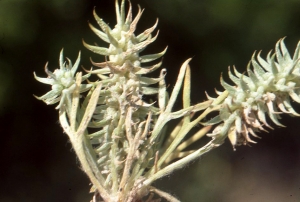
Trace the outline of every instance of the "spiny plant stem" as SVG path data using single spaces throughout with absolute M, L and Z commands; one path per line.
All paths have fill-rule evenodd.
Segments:
M 87 174 L 92 184 L 91 192 L 95 192 L 94 201 L 101 200 L 105 202 L 155 202 L 154 193 L 171 202 L 180 202 L 175 197 L 152 186 L 153 182 L 181 168 L 224 143 L 224 140 L 228 137 L 233 147 L 255 143 L 249 136 L 258 137 L 256 133 L 260 131 L 266 131 L 264 127 L 273 128 L 267 123 L 266 114 L 277 126 L 284 126 L 278 121 L 280 112 L 296 116 L 300 116 L 293 108 L 290 101 L 300 102 L 300 75 L 299 71 L 300 43 L 298 44 L 293 57 L 291 57 L 282 39 L 277 42 L 274 54 L 269 53 L 266 60 L 262 59 L 259 52 L 256 58 L 254 53 L 247 68 L 247 74 L 241 74 L 234 68 L 229 70 L 229 78 L 233 81 L 234 87 L 225 82 L 222 77 L 220 81 L 225 90 L 221 92 L 216 92 L 218 96 L 214 98 L 207 95 L 208 100 L 191 106 L 191 70 L 189 65 L 190 59 L 186 60 L 181 66 L 175 85 L 169 98 L 165 81 L 166 69 L 161 69 L 158 78 L 148 76 L 160 67 L 162 62 L 146 66 L 144 65 L 162 57 L 166 52 L 167 48 L 158 53 L 146 55 L 140 55 L 145 48 L 156 40 L 158 31 L 153 38 L 152 34 L 158 23 L 157 19 L 154 25 L 140 34 L 136 34 L 136 28 L 144 10 L 139 7 L 137 14 L 133 19 L 131 2 L 125 18 L 125 0 L 119 1 L 115 0 L 115 5 L 117 22 L 115 27 L 111 27 L 93 11 L 93 15 L 100 29 L 89 24 L 92 31 L 102 40 L 109 44 L 105 47 L 90 45 L 83 40 L 83 45 L 92 52 L 105 57 L 103 62 L 91 62 L 95 68 L 86 71 L 84 76 L 81 71 L 75 75 L 79 65 L 81 56 L 80 51 L 74 66 L 69 58 L 65 63 L 62 50 L 59 56 L 59 67 L 53 72 L 49 71 L 47 62 L 44 69 L 48 77 L 44 78 L 38 77 L 34 72 L 34 78 L 42 83 L 51 85 L 52 89 L 48 93 L 36 98 L 43 101 L 47 104 L 58 104 L 59 116 L 60 123 L 68 137 L 79 160 L 83 171 Z M 213 139 L 197 150 L 188 150 L 189 146 L 205 135 Z M 181 93 L 183 103 L 182 110 L 172 111 Z M 204 121 L 210 113 L 218 114 L 213 118 L 205 122 Z M 92 74 L 99 78 L 95 81 L 90 80 L 84 83 Z M 196 132 L 192 134 L 192 129 L 200 125 L 204 125 Z M 174 126 L 170 121 L 178 118 L 178 124 Z M 216 126 L 210 134 L 209 130 L 214 126 Z M 96 198 L 98 192 L 102 199 Z M 167 127 L 172 130 L 169 133 Z

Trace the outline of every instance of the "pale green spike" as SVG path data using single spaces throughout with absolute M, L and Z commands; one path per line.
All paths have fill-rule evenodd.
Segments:
M 162 78 L 159 82 L 159 86 L 158 99 L 158 103 L 160 110 L 164 110 L 166 106 L 167 98 L 168 100 L 168 95 L 166 90 L 166 86 L 165 79 L 164 80 L 167 71 L 165 70 L 167 69 L 162 69 L 160 72 L 160 78 Z
M 271 67 L 271 71 L 273 75 L 276 75 L 278 72 L 277 66 L 275 62 L 275 54 L 273 54 L 270 61 Z
M 36 96 L 35 97 L 40 100 L 45 100 L 50 98 L 57 97 L 57 92 L 53 90 L 52 90 L 48 92 L 47 93 L 41 96 L 40 97 Z
M 219 95 L 221 95 L 225 92 L 223 91 L 219 91 L 216 89 L 214 89 L 216 94 Z
M 267 87 L 272 87 L 273 86 L 274 78 L 273 74 L 271 73 L 266 73 L 264 76 L 265 80 L 263 82 L 264 86 Z
M 121 19 L 121 25 L 123 25 L 125 20 L 125 0 L 122 0 L 121 5 L 120 15 Z
M 132 6 L 130 0 L 129 2 L 129 8 L 125 22 L 126 25 L 130 25 L 132 21 Z
M 290 65 L 290 68 L 286 68 L 284 72 L 287 76 L 288 75 L 292 74 L 292 73 L 295 69 L 296 68 L 297 68 L 299 63 L 299 59 L 295 60 L 297 61 L 293 61 L 293 65 Z
M 81 92 L 85 92 L 89 90 L 91 90 L 89 89 L 95 85 L 92 84 L 81 84 L 80 87 L 80 92 L 83 93 Z M 88 76 L 90 76 L 89 74 Z
M 97 29 L 91 24 L 89 22 L 89 25 L 92 31 L 100 38 L 104 41 L 108 43 L 110 43 L 106 33 L 103 32 Z
M 261 67 L 256 61 L 254 57 L 254 53 L 251 60 L 251 63 L 253 67 L 254 72 L 259 81 L 263 80 L 262 78 L 265 73 L 265 72 Z
M 183 108 L 186 108 L 191 106 L 191 75 L 191 69 L 189 65 L 188 64 L 185 74 L 185 79 L 184 77 L 182 96 L 183 104 Z M 186 117 L 183 124 L 190 122 L 190 118 L 191 117 L 187 116 Z
M 110 29 L 106 28 L 106 33 L 108 37 L 109 40 L 109 44 L 110 42 L 114 47 L 118 48 L 119 47 L 119 43 L 118 42 L 110 33 Z
M 145 63 L 150 62 L 159 58 L 163 56 L 166 52 L 168 47 L 166 47 L 162 52 L 155 54 L 151 54 L 142 56 L 139 58 L 141 63 Z
M 106 28 L 108 27 L 110 29 L 108 25 L 97 15 L 95 10 L 94 8 L 93 13 L 94 17 L 96 21 L 104 33 L 105 31 L 106 33 Z
M 162 77 L 156 78 L 142 77 L 140 77 L 140 81 L 142 85 L 150 85 L 155 84 L 162 80 L 163 78 L 164 80 L 164 77 L 160 78 Z
M 299 59 L 300 53 L 300 41 L 299 41 L 296 47 L 293 58 L 293 61 L 297 61 L 295 60 Z
M 214 98 L 208 95 L 209 94 L 205 91 L 206 96 L 208 100 L 215 100 L 217 98 Z
M 63 52 L 63 48 L 60 52 L 59 59 L 59 63 L 60 69 L 63 69 L 64 65 Z
M 57 78 L 55 74 L 50 71 L 49 71 L 47 66 L 48 64 L 48 62 L 47 62 L 44 68 L 47 75 L 51 78 L 55 80 L 57 80 Z M 60 68 L 63 69 L 63 68 L 64 67 Z
M 247 68 L 247 72 L 249 77 L 252 81 L 255 86 L 259 85 L 260 79 L 254 74 L 250 68 L 250 63 L 249 61 Z
M 83 39 L 83 44 L 85 47 L 93 52 L 98 54 L 107 56 L 110 55 L 109 50 L 106 48 L 95 46 L 90 45 L 84 42 L 84 41 Z
M 82 81 L 84 81 L 88 78 L 89 78 L 91 74 L 89 73 L 83 76 L 82 77 Z M 86 84 L 81 84 L 84 85 Z
M 243 137 L 245 138 L 247 142 L 251 143 L 255 143 L 254 144 L 258 142 L 253 141 L 249 136 L 249 132 L 247 127 L 245 126 L 244 125 L 245 131 L 242 132 Z
M 71 69 L 72 75 L 74 76 L 79 66 L 81 56 L 81 52 L 79 50 L 79 53 L 77 59 L 75 63 Z M 71 65 L 71 60 L 69 64 Z
M 221 115 L 218 115 L 208 121 L 206 122 L 201 122 L 201 124 L 205 126 L 218 124 L 219 123 L 223 121 L 220 116 Z
M 140 6 L 138 6 L 139 8 L 138 13 L 134 19 L 131 23 L 130 26 L 130 30 L 128 34 L 130 35 L 134 33 L 136 29 L 136 26 L 138 22 L 141 17 L 142 14 L 144 10 L 145 9 L 141 10 Z
M 158 19 L 157 19 L 154 25 L 151 27 L 147 29 L 142 33 L 140 34 L 136 37 L 140 42 L 144 40 L 154 31 L 157 26 L 158 22 Z
M 148 87 L 141 87 L 142 89 L 142 93 L 145 95 L 153 95 L 158 93 L 158 88 Z
M 289 94 L 293 100 L 297 102 L 298 103 L 300 103 L 300 97 L 293 91 L 295 90 L 291 90 L 289 93 Z
M 271 120 L 277 125 L 282 127 L 286 127 L 283 125 L 279 122 L 277 117 L 278 115 L 273 113 L 269 111 L 268 110 L 268 114 Z
M 101 157 L 97 160 L 97 164 L 100 165 L 104 163 L 106 160 L 107 162 L 108 155 L 105 155 Z M 106 180 L 106 184 L 108 181 L 111 181 L 111 179 L 107 178 Z
M 111 72 L 109 68 L 108 67 L 106 68 L 98 69 L 90 71 L 88 71 L 89 73 L 94 74 L 109 74 Z
M 293 114 L 289 112 L 286 108 L 284 104 L 280 98 L 277 98 L 276 101 L 277 106 L 281 111 L 282 112 L 289 114 Z
M 242 74 L 238 72 L 235 66 L 233 66 L 234 71 L 235 75 L 239 78 L 243 75 Z
M 249 77 L 244 74 L 242 74 L 241 78 L 243 78 L 243 79 L 249 86 L 253 86 L 253 82 L 252 81 Z
M 295 111 L 292 106 L 290 102 L 290 100 L 288 96 L 287 98 L 283 100 L 283 103 L 287 110 L 292 114 L 296 116 L 300 116 L 300 114 Z
M 159 62 L 159 63 L 149 67 L 144 67 L 139 70 L 136 72 L 134 73 L 138 75 L 144 74 L 147 74 L 154 71 L 160 67 L 162 63 L 163 62 Z
M 170 113 L 174 105 L 175 101 L 176 101 L 180 90 L 184 79 L 186 70 L 188 67 L 189 61 L 190 63 L 191 58 L 190 58 L 184 62 L 181 67 L 178 75 L 176 83 L 173 89 L 168 103 L 167 104 L 165 112 L 166 112 Z
M 38 77 L 35 73 L 34 71 L 34 78 L 38 81 L 42 83 L 51 85 L 55 84 L 55 80 L 50 78 L 46 78 Z
M 240 79 L 235 76 L 231 73 L 231 70 L 229 66 L 228 69 L 228 74 L 230 79 L 237 85 L 239 85 L 239 84 L 240 80 L 239 82 Z
M 235 67 L 234 66 L 234 71 L 236 75 L 240 80 L 243 79 L 243 83 L 244 82 L 250 86 L 251 86 L 251 90 L 253 88 L 255 88 L 255 86 L 250 78 L 245 75 L 243 74 L 245 73 L 242 74 L 237 71 Z
M 257 114 L 258 118 L 263 124 L 272 129 L 273 129 L 266 121 L 265 111 L 266 113 L 265 107 L 261 104 L 263 103 L 260 103 L 256 106 L 258 106 L 258 110 Z
M 59 96 L 59 97 L 46 100 L 42 100 L 48 105 L 51 105 L 56 103 L 60 101 L 61 100 L 61 96 Z M 56 107 L 54 108 L 56 109 L 61 108 L 59 107 L 63 104 L 62 103 L 58 103 L 60 104 Z
M 108 119 L 104 119 L 97 122 L 96 121 L 90 122 L 89 128 L 90 127 L 95 128 L 99 128 L 104 126 L 111 122 L 111 120 L 109 117 Z
M 155 41 L 159 33 L 159 31 L 158 31 L 155 37 L 151 38 L 151 35 L 149 36 L 147 40 L 137 44 L 133 46 L 132 51 L 133 53 L 138 52 L 142 52 L 140 51 L 148 45 Z
M 96 150 L 96 152 L 103 152 L 110 149 L 110 146 L 114 143 L 110 142 L 107 142 L 103 144 L 94 150 Z
M 72 61 L 68 58 L 66 56 L 66 58 L 68 62 L 67 64 L 65 61 L 65 68 L 63 69 L 70 69 L 70 67 L 74 66 L 72 65 Z
M 271 65 L 272 61 L 271 57 L 271 53 L 273 57 L 274 54 L 272 54 L 272 50 L 268 52 L 270 53 L 267 54 L 267 61 L 271 67 Z M 271 70 L 271 69 L 270 67 L 270 72 Z
M 101 130 L 96 132 L 88 135 L 89 138 L 99 138 L 103 136 L 105 133 L 106 135 L 106 130 L 104 129 Z
M 225 120 L 224 123 L 224 124 L 220 132 L 221 136 L 224 138 L 228 132 L 228 131 L 232 124 L 235 120 L 238 115 L 236 113 L 238 112 L 236 111 L 228 117 L 229 118 Z
M 250 90 L 249 86 L 246 84 L 250 84 L 248 82 L 244 81 L 244 76 L 245 78 L 244 74 L 240 79 L 239 87 L 241 87 L 242 88 L 244 92 L 246 92 Z
M 140 53 L 146 49 L 148 47 L 146 46 L 143 47 L 139 50 L 135 53 Z M 134 53 L 133 51 L 136 51 L 134 50 L 131 52 Z
M 119 3 L 118 1 L 120 0 L 115 0 L 115 9 L 117 21 L 117 23 L 119 26 L 123 24 L 122 23 L 120 12 Z M 124 0 L 121 1 L 123 2 Z
M 285 37 L 281 39 L 280 42 L 281 51 L 283 55 L 284 60 L 287 62 L 291 61 L 292 60 L 290 55 L 285 45 L 284 41 Z
M 282 78 L 278 80 L 277 79 L 276 84 L 274 81 L 274 84 L 278 90 L 279 91 L 287 91 L 287 89 L 291 89 L 285 85 L 286 83 L 286 78 Z
M 284 64 L 284 61 L 283 56 L 280 49 L 280 39 L 276 44 L 275 49 L 276 57 L 279 64 Z
M 234 95 L 236 91 L 236 88 L 226 83 L 223 79 L 222 75 L 221 73 L 220 82 L 221 84 L 224 88 L 226 90 L 230 93 L 228 94 Z
M 271 70 L 270 64 L 268 63 L 263 59 L 262 58 L 260 55 L 261 51 L 260 50 L 257 56 L 257 59 L 260 64 L 266 71 L 270 72 Z

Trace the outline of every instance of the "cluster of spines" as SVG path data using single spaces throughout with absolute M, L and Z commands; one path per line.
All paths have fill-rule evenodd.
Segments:
M 300 44 L 298 44 L 292 59 L 284 43 L 284 38 L 277 42 L 274 55 L 269 52 L 265 61 L 261 56 L 259 51 L 255 60 L 255 52 L 247 67 L 247 72 L 248 76 L 239 72 L 233 67 L 234 75 L 229 68 L 229 78 L 234 82 L 235 86 L 228 85 L 221 76 L 221 84 L 229 93 L 226 99 L 220 104 L 219 115 L 206 123 L 211 125 L 220 123 L 210 135 L 215 139 L 224 140 L 224 137 L 228 136 L 233 146 L 242 144 L 255 143 L 248 134 L 258 138 L 256 132 L 262 131 L 266 131 L 264 126 L 272 128 L 267 122 L 267 118 L 265 114 L 278 126 L 284 126 L 279 122 L 280 114 L 285 113 L 296 116 L 299 116 L 291 105 L 290 98 L 296 102 L 300 103 L 299 89 L 300 85 L 299 81 L 300 75 L 299 55 L 300 49 Z M 250 69 L 252 63 L 253 70 Z M 210 100 L 215 98 L 208 97 Z
M 94 16 L 101 30 L 99 30 L 90 24 L 90 27 L 97 36 L 109 44 L 108 48 L 90 45 L 84 42 L 84 46 L 95 53 L 105 56 L 106 62 L 97 63 L 92 61 L 93 65 L 100 68 L 88 71 L 91 74 L 96 74 L 101 80 L 102 88 L 96 109 L 89 127 L 97 130 L 88 135 L 97 155 L 97 163 L 103 175 L 106 179 L 104 186 L 110 189 L 115 189 L 114 183 L 116 180 L 122 189 L 131 189 L 137 177 L 141 177 L 145 169 L 150 166 L 154 155 L 152 144 L 147 144 L 148 138 L 157 116 L 161 110 L 145 100 L 145 95 L 158 95 L 159 87 L 151 87 L 164 79 L 167 70 L 162 69 L 159 78 L 152 78 L 145 76 L 161 67 L 161 62 L 150 66 L 141 67 L 141 64 L 151 62 L 163 56 L 166 51 L 166 49 L 159 53 L 155 54 L 139 56 L 142 51 L 157 38 L 158 32 L 154 38 L 151 34 L 157 26 L 157 20 L 154 25 L 137 36 L 134 35 L 137 24 L 143 12 L 140 7 L 136 17 L 132 20 L 132 8 L 130 3 L 128 13 L 125 20 L 125 1 L 123 0 L 120 8 L 117 0 L 116 1 L 117 25 L 112 29 L 94 12 Z M 134 161 L 131 168 L 132 172 L 126 187 L 122 187 L 122 174 L 124 175 L 126 171 L 126 159 L 131 158 L 129 149 L 134 144 L 138 145 L 134 155 Z M 118 173 L 112 173 L 114 169 Z M 139 143 L 135 142 L 139 139 Z M 142 158 L 144 162 L 140 162 Z M 119 179 L 112 179 L 115 177 Z

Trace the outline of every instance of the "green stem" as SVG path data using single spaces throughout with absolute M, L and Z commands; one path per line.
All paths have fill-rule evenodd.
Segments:
M 171 164 L 165 167 L 149 177 L 142 183 L 146 186 L 147 186 L 154 182 L 156 180 L 171 173 L 176 170 L 181 168 L 186 165 L 190 162 L 198 158 L 204 154 L 219 146 L 212 143 L 212 141 L 208 143 L 208 144 L 197 150 L 191 154 Z

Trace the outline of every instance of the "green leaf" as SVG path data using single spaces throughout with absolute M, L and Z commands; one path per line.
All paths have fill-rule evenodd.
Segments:
M 187 60 L 181 65 L 180 71 L 178 75 L 176 83 L 171 94 L 171 96 L 166 109 L 166 112 L 171 112 L 172 109 L 174 104 L 177 99 L 178 95 L 182 85 L 183 80 L 185 76 L 186 69 L 191 59 L 191 58 Z

